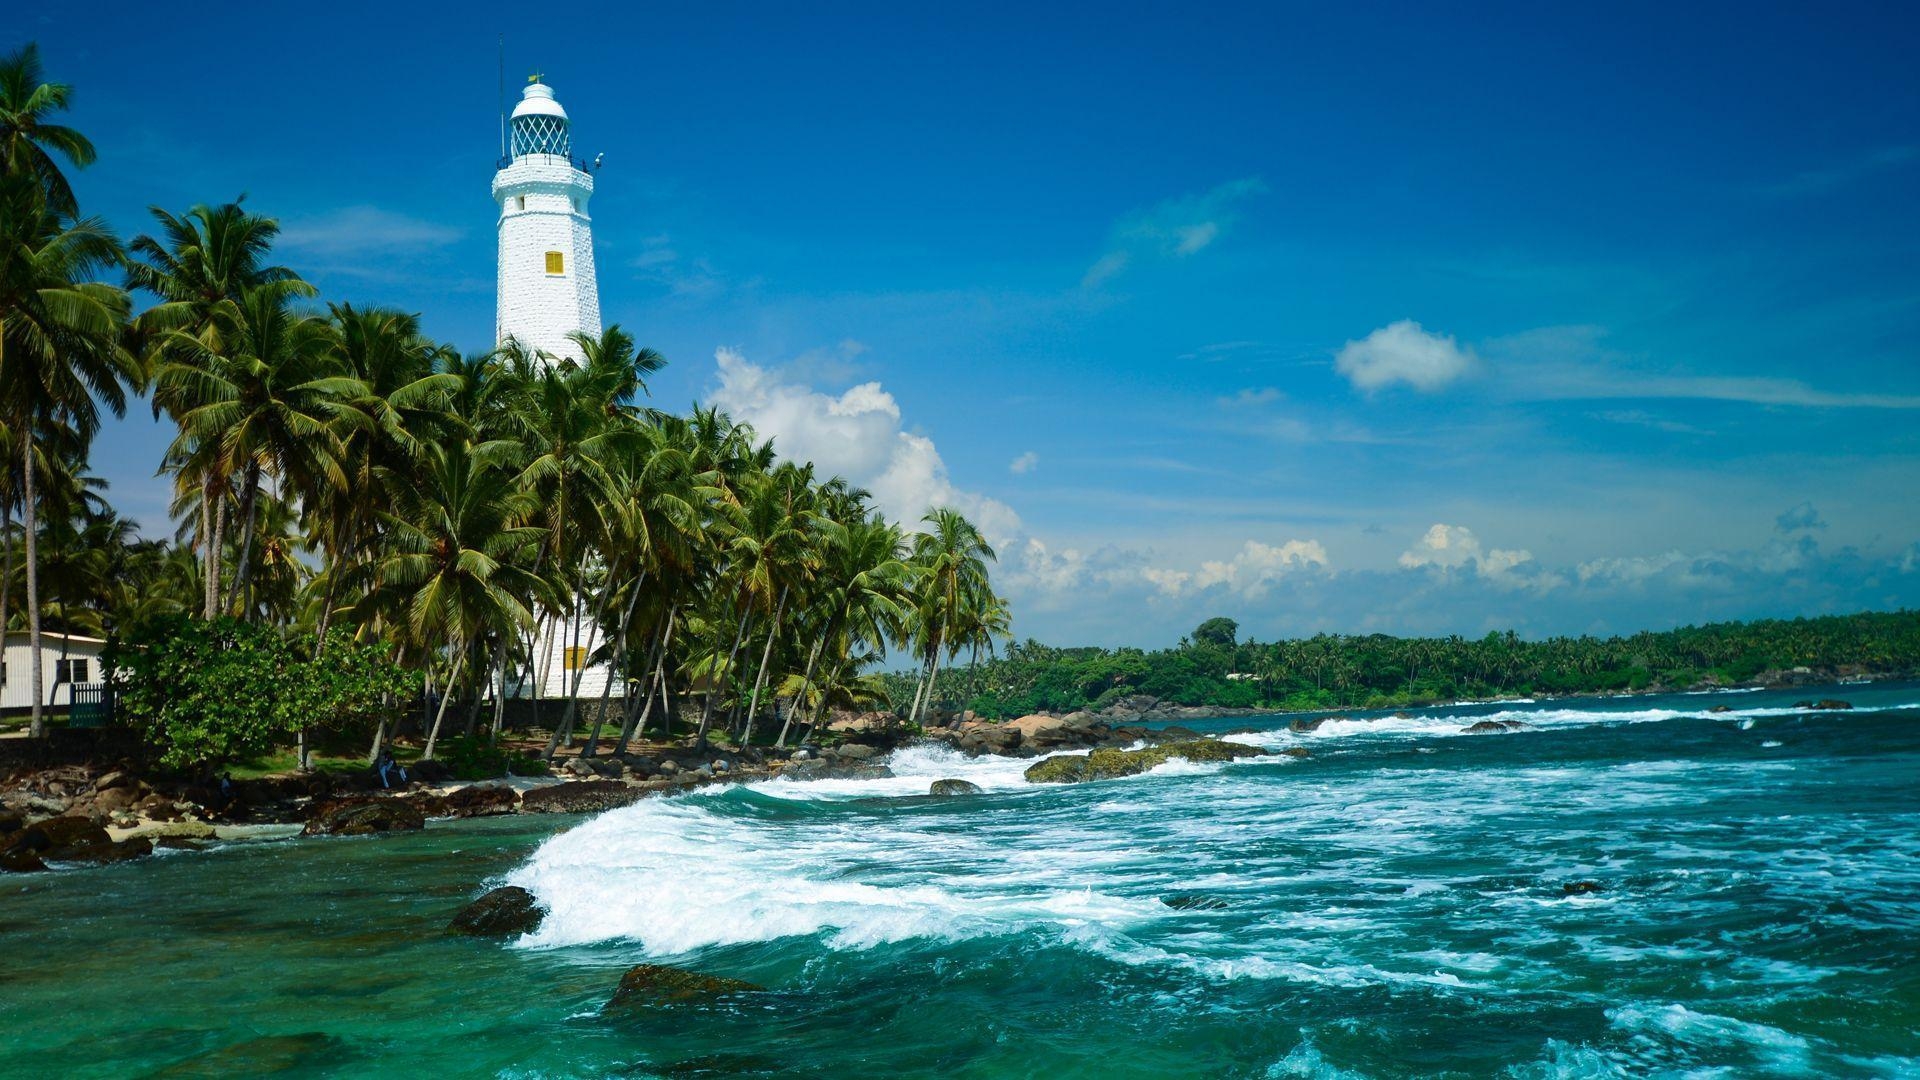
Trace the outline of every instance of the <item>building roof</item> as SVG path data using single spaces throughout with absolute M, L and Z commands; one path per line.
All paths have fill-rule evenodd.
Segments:
M 551 87 L 543 83 L 528 84 L 523 91 L 523 100 L 516 105 L 511 115 L 516 119 L 526 116 L 538 115 L 555 117 L 562 120 L 568 120 L 567 114 L 555 98 Z
M 68 635 L 55 632 L 42 630 L 41 634 L 42 640 L 62 640 L 72 643 L 106 645 L 106 639 L 81 635 Z M 27 641 L 30 637 L 30 630 L 11 630 L 4 633 L 5 640 L 9 643 L 13 643 L 16 639 L 20 641 Z

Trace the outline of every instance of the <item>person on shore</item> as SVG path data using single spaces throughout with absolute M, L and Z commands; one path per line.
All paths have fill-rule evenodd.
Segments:
M 407 783 L 407 776 L 405 768 L 399 765 L 388 750 L 383 748 L 375 766 L 383 789 L 390 789 L 393 785 L 389 776 L 397 776 L 399 783 L 403 785 Z

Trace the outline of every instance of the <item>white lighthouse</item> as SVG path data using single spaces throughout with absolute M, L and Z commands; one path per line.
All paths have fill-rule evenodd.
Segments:
M 493 179 L 492 193 L 498 208 L 498 296 L 496 340 L 503 344 L 510 337 L 549 356 L 580 358 L 580 348 L 566 336 L 577 331 L 597 336 L 602 332 L 588 204 L 594 189 L 592 175 L 572 155 L 569 118 L 549 87 L 534 77 L 511 114 L 509 151 Z

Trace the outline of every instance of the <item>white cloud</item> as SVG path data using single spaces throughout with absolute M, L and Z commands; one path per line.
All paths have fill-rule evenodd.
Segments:
M 1827 528 L 1827 523 L 1810 501 L 1803 501 L 1797 505 L 1783 512 L 1776 517 L 1776 530 L 1782 533 Z
M 955 488 L 931 439 L 903 430 L 898 402 L 876 380 L 859 384 L 838 395 L 822 393 L 770 369 L 753 364 L 736 351 L 724 348 L 716 351 L 719 385 L 712 395 L 713 404 L 775 442 L 776 451 L 790 460 L 813 462 L 821 476 L 839 475 L 872 493 L 875 504 L 891 518 L 913 528 L 930 508 L 951 507 L 967 515 L 997 547 L 1006 545 L 1023 532 L 1018 515 L 1003 502 Z
M 1479 362 L 1471 350 L 1461 348 L 1452 337 L 1427 332 L 1414 320 L 1400 320 L 1372 332 L 1365 339 L 1347 342 L 1335 357 L 1335 369 L 1358 389 L 1370 393 L 1395 383 L 1404 383 L 1421 391 L 1432 392 L 1472 372 Z
M 316 217 L 290 219 L 283 224 L 277 243 L 286 249 L 323 257 L 412 251 L 449 246 L 465 235 L 462 228 L 437 223 L 368 205 L 345 207 Z
M 1266 192 L 1266 185 L 1255 177 L 1225 183 L 1203 193 L 1167 200 L 1150 208 L 1127 215 L 1111 230 L 1107 250 L 1090 266 L 1082 280 L 1082 288 L 1095 288 L 1114 278 L 1134 264 L 1149 259 L 1185 259 L 1209 248 L 1236 219 L 1235 206 L 1246 198 Z
M 1430 568 L 1444 575 L 1470 566 L 1481 579 L 1507 589 L 1529 589 L 1545 592 L 1566 583 L 1562 575 L 1528 567 L 1533 560 L 1532 552 L 1522 549 L 1485 548 L 1475 534 L 1465 526 L 1436 523 L 1413 546 L 1398 557 L 1398 565 L 1410 569 Z
M 1030 450 L 1021 454 L 1010 462 L 1009 471 L 1015 474 L 1025 474 L 1034 470 L 1039 462 L 1039 455 L 1035 452 Z
M 1203 561 L 1196 571 L 1162 567 L 1140 567 L 1133 573 L 1165 596 L 1175 597 L 1218 589 L 1249 599 L 1256 599 L 1266 594 L 1274 583 L 1286 575 L 1309 569 L 1326 569 L 1329 559 L 1323 546 L 1316 540 L 1292 539 L 1275 546 L 1249 539 L 1230 559 Z

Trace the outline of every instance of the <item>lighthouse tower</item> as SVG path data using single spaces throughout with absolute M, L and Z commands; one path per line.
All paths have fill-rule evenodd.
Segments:
M 581 331 L 597 336 L 602 332 L 588 204 L 594 188 L 592 176 L 572 155 L 569 118 L 550 88 L 535 76 L 511 114 L 509 152 L 493 178 L 492 193 L 499 210 L 497 341 L 503 343 L 510 337 L 553 358 L 580 358 L 580 349 L 566 335 Z

